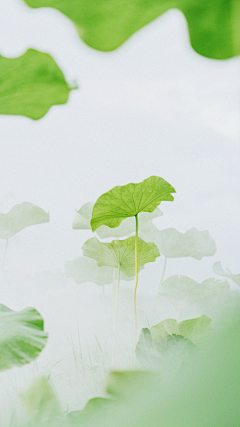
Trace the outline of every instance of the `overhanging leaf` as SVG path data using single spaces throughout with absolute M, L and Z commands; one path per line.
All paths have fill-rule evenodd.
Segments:
M 153 340 L 158 340 L 165 336 L 174 334 L 183 336 L 183 337 L 188 339 L 196 345 L 200 346 L 205 343 L 210 333 L 211 329 L 211 318 L 203 314 L 199 317 L 194 319 L 190 319 L 178 322 L 174 319 L 167 319 L 152 327 L 150 329 Z
M 0 307 L 0 370 L 6 370 L 11 368 L 14 366 L 21 366 L 30 362 L 36 358 L 45 346 L 47 341 L 48 335 L 44 330 L 44 322 L 40 314 L 33 308 L 27 308 L 19 312 L 15 312 L 1 304 Z
M 199 0 L 127 0 L 92 0 L 90 3 L 83 0 L 38 0 L 24 0 L 30 7 L 54 7 L 71 19 L 76 26 L 80 36 L 90 46 L 96 49 L 104 51 L 110 51 L 115 49 L 128 39 L 135 32 L 156 18 L 172 8 L 177 8 L 181 10 L 187 19 L 191 43 L 194 49 L 200 54 L 211 58 L 220 59 L 226 59 L 240 54 L 240 32 L 239 28 L 240 16 L 240 8 L 238 0 Z
M 6 58 L 0 55 L 0 114 L 13 115 L 22 115 L 34 119 L 39 119 L 43 117 L 53 105 L 66 103 L 71 89 L 65 80 L 64 75 L 50 55 L 45 53 L 40 52 L 33 49 L 29 49 L 21 56 L 17 58 Z
M 229 285 L 227 281 L 218 280 L 214 278 L 210 278 L 205 280 L 200 284 L 192 279 L 186 276 L 182 275 L 175 275 L 166 279 L 161 285 L 159 291 L 159 295 L 166 297 L 173 298 L 179 300 L 184 300 L 189 303 L 195 303 L 207 300 L 215 297 L 220 295 L 224 291 L 229 289 Z
M 135 236 L 124 240 L 115 240 L 110 243 L 106 243 L 100 242 L 95 236 L 85 242 L 82 247 L 83 255 L 95 259 L 99 267 L 104 266 L 110 266 L 117 269 L 120 264 L 120 270 L 130 277 L 134 276 L 135 268 Z M 160 256 L 158 249 L 154 243 L 147 243 L 138 237 L 138 249 L 139 269 L 149 262 L 154 262 L 157 257 Z
M 0 238 L 6 239 L 10 238 L 25 228 L 32 225 L 40 224 L 49 222 L 49 214 L 45 212 L 42 208 L 40 208 L 33 204 L 28 202 L 23 202 L 23 203 L 15 205 L 9 212 L 5 214 L 0 212 Z
M 173 201 L 174 199 L 171 193 L 175 193 L 174 188 L 162 178 L 156 176 L 152 176 L 137 184 L 129 184 L 122 186 L 117 186 L 100 196 L 94 206 L 92 213 L 91 225 L 93 232 L 102 225 L 106 225 L 112 228 L 118 227 L 123 220 L 129 217 L 133 217 L 142 212 L 153 212 L 162 201 Z
M 197 355 L 197 347 L 189 340 L 180 335 L 174 335 L 176 334 L 165 336 L 158 340 L 153 340 L 150 330 L 148 328 L 144 328 L 141 332 L 136 348 L 136 356 L 139 362 L 144 368 L 161 372 L 162 375 L 166 376 L 175 374 L 183 364 L 190 363 L 192 358 Z
M 226 277 L 230 279 L 235 282 L 239 287 L 240 285 L 240 274 L 232 274 L 230 270 L 228 269 L 226 269 L 226 273 L 224 270 L 222 266 L 221 262 L 216 262 L 213 266 L 213 270 L 215 274 L 225 277 Z
M 214 241 L 210 234 L 207 230 L 201 231 L 197 230 L 196 228 L 192 228 L 186 231 L 186 233 L 181 233 L 174 228 L 170 228 L 163 230 L 158 230 L 156 226 L 154 231 L 152 227 L 151 230 L 146 229 L 139 233 L 140 237 L 141 237 L 146 241 L 153 241 L 158 247 L 161 254 L 168 258 L 188 257 L 192 257 L 200 261 L 204 256 L 213 256 L 216 251 L 216 246 Z

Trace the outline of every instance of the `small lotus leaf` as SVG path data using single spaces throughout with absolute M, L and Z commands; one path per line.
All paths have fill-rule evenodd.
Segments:
M 213 270 L 215 274 L 225 277 L 226 277 L 230 279 L 235 282 L 239 287 L 240 285 L 240 274 L 232 274 L 230 270 L 228 269 L 226 269 L 226 273 L 224 270 L 222 266 L 221 262 L 216 262 L 213 266 Z
M 156 371 L 159 371 L 166 376 L 174 374 L 178 371 L 181 365 L 191 361 L 191 358 L 197 354 L 197 347 L 189 340 L 180 335 L 172 334 L 164 337 L 158 340 L 153 340 L 150 330 L 148 328 L 144 328 L 141 332 L 136 348 L 136 356 L 139 362 L 144 368 Z
M 49 214 L 45 212 L 42 208 L 40 208 L 33 204 L 28 202 L 23 202 L 23 203 L 15 205 L 9 212 L 5 214 L 0 212 L 0 238 L 6 239 L 10 238 L 25 228 L 32 225 L 40 224 L 49 222 Z
M 226 59 L 240 54 L 240 32 L 238 31 L 240 18 L 240 13 L 239 0 L 165 0 L 120 0 L 93 0 L 89 1 L 83 0 L 24 0 L 28 5 L 34 8 L 39 7 L 53 7 L 66 15 L 75 25 L 81 38 L 91 47 L 104 51 L 110 51 L 115 49 L 123 43 L 133 34 L 141 28 L 172 8 L 177 8 L 184 14 L 188 24 L 191 44 L 196 51 L 202 55 L 216 59 Z
M 175 275 L 166 279 L 162 284 L 159 291 L 159 295 L 166 297 L 172 298 L 178 300 L 184 300 L 189 303 L 195 303 L 207 300 L 218 296 L 224 291 L 229 289 L 229 285 L 227 281 L 222 281 L 214 278 L 210 278 L 205 280 L 200 284 L 194 280 L 186 276 L 182 275 Z
M 203 314 L 199 317 L 194 319 L 190 319 L 178 322 L 174 319 L 167 319 L 152 327 L 150 329 L 153 340 L 158 340 L 165 336 L 174 334 L 183 336 L 183 337 L 188 339 L 196 345 L 200 346 L 206 342 L 211 330 L 211 318 Z
M 120 264 L 120 270 L 130 277 L 135 275 L 135 237 L 130 237 L 124 240 L 115 240 L 110 243 L 106 243 L 100 242 L 95 236 L 85 242 L 82 247 L 83 255 L 95 259 L 99 267 L 102 266 L 110 266 L 117 269 Z M 157 257 L 160 256 L 158 249 L 154 243 L 147 243 L 138 237 L 138 254 L 139 270 L 148 262 L 154 262 Z
M 146 242 L 153 241 L 157 245 L 161 254 L 168 258 L 188 257 L 192 257 L 200 261 L 204 256 L 213 256 L 216 251 L 216 247 L 215 243 L 213 239 L 207 230 L 201 231 L 197 230 L 196 228 L 192 228 L 186 231 L 186 233 L 181 233 L 174 228 L 170 228 L 163 230 L 159 230 L 154 225 L 155 229 L 152 226 L 150 230 L 146 228 L 138 233 Z
M 92 230 L 94 231 L 102 225 L 106 225 L 112 228 L 118 227 L 124 219 L 135 216 L 141 212 L 153 212 L 162 201 L 173 201 L 174 199 L 171 193 L 175 193 L 174 188 L 162 178 L 156 176 L 152 176 L 137 184 L 128 184 L 124 186 L 117 186 L 99 197 L 93 208 L 91 223 Z
M 94 202 L 87 202 L 77 211 L 73 220 L 72 228 L 75 229 L 91 229 L 90 221 L 92 216 L 92 211 L 94 204 Z
M 21 366 L 30 362 L 36 358 L 45 346 L 47 341 L 48 335 L 44 330 L 44 321 L 38 312 L 33 308 L 27 308 L 19 312 L 15 312 L 1 304 L 0 307 L 0 370 L 6 370 L 11 368 L 14 366 Z
M 0 114 L 13 115 L 22 115 L 34 119 L 39 119 L 43 117 L 53 105 L 66 103 L 68 99 L 70 88 L 65 80 L 64 75 L 50 55 L 29 48 L 22 56 L 15 58 L 6 58 L 0 55 Z
M 49 426 L 49 423 L 54 426 L 59 425 L 54 422 L 60 421 L 61 415 L 61 410 L 60 405 L 56 396 L 50 384 L 48 379 L 44 377 L 39 377 L 34 379 L 26 390 L 21 393 L 21 398 L 23 402 L 27 412 L 29 419 L 34 426 L 41 426 L 45 425 Z
M 72 261 L 67 261 L 65 265 L 65 270 L 68 277 L 72 277 L 76 283 L 80 284 L 83 283 L 92 282 L 98 285 L 98 286 L 102 286 L 113 282 L 113 267 L 103 266 L 99 267 L 94 259 L 84 256 L 76 259 Z

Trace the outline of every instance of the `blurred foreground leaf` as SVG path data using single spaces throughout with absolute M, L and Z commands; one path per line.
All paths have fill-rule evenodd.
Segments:
M 87 240 L 82 247 L 83 255 L 95 259 L 99 267 L 102 266 L 109 266 L 117 268 L 119 264 L 121 271 L 130 277 L 134 276 L 135 268 L 135 237 L 130 237 L 124 240 L 114 240 L 110 243 L 105 243 L 101 242 L 95 237 Z M 138 246 L 139 268 L 140 270 L 147 262 L 154 262 L 157 257 L 160 256 L 157 246 L 153 243 L 147 243 L 138 237 Z
M 5 214 L 0 212 L 0 238 L 6 239 L 10 238 L 25 228 L 32 225 L 40 224 L 49 222 L 49 214 L 47 213 L 41 208 L 31 203 L 27 202 L 23 202 L 23 203 L 15 205 L 9 212 Z
M 36 358 L 45 346 L 47 341 L 48 335 L 44 330 L 44 321 L 40 314 L 33 308 L 27 308 L 19 312 L 15 312 L 1 304 L 0 307 L 0 370 L 4 370 L 12 368 L 14 366 L 21 366 L 30 362 Z
M 134 0 L 92 0 L 87 2 L 83 0 L 24 0 L 30 7 L 52 7 L 57 9 L 63 13 L 73 21 L 82 39 L 90 46 L 96 49 L 104 51 L 110 51 L 117 48 L 131 36 L 135 32 L 150 22 L 170 9 L 177 8 L 182 11 L 187 19 L 191 43 L 194 49 L 199 53 L 210 58 L 221 59 L 226 59 L 240 54 L 240 7 L 239 0 Z
M 186 276 L 182 275 L 175 275 L 166 279 L 161 285 L 159 289 L 159 295 L 166 297 L 172 298 L 178 300 L 184 300 L 191 304 L 207 300 L 215 297 L 220 295 L 224 291 L 229 289 L 229 285 L 227 281 L 218 280 L 214 278 L 210 278 L 205 280 L 200 284 L 192 279 Z
M 226 273 L 224 270 L 222 266 L 221 262 L 216 262 L 213 266 L 213 270 L 215 274 L 225 277 L 226 277 L 230 279 L 235 282 L 239 287 L 240 285 L 240 274 L 232 274 L 230 270 L 228 269 L 226 269 Z
M 29 49 L 21 56 L 17 58 L 6 58 L 0 55 L 0 114 L 11 115 L 19 115 L 26 116 L 33 119 L 39 119 L 43 117 L 53 105 L 66 103 L 71 89 L 65 80 L 64 75 L 50 55 L 45 53 L 40 52 L 33 49 Z

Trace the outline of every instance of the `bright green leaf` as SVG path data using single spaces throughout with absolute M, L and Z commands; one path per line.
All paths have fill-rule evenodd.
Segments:
M 1 304 L 0 307 L 0 370 L 6 370 L 11 368 L 14 366 L 21 366 L 30 362 L 36 358 L 45 346 L 47 341 L 48 335 L 44 330 L 44 321 L 38 312 L 33 308 L 27 308 L 19 312 L 15 312 Z
M 230 270 L 228 269 L 226 269 L 226 273 L 224 270 L 221 264 L 221 262 L 216 262 L 213 266 L 213 270 L 215 274 L 225 277 L 226 277 L 230 279 L 235 282 L 239 287 L 240 285 L 240 274 L 232 274 Z
M 144 368 L 160 372 L 164 378 L 165 377 L 176 374 L 182 365 L 186 363 L 190 363 L 192 358 L 196 356 L 197 352 L 196 346 L 189 340 L 180 335 L 175 335 L 175 334 L 166 336 L 158 340 L 153 340 L 150 330 L 148 328 L 144 328 L 141 332 L 136 348 L 136 356 L 139 362 Z
M 0 238 L 6 239 L 10 238 L 25 228 L 32 225 L 40 224 L 49 222 L 49 214 L 45 212 L 42 208 L 40 208 L 33 204 L 28 202 L 23 202 L 23 203 L 15 205 L 9 212 L 5 214 L 0 212 Z
M 200 261 L 204 256 L 213 256 L 216 251 L 216 246 L 214 241 L 210 234 L 207 230 L 201 231 L 197 230 L 196 228 L 192 228 L 186 231 L 186 233 L 181 233 L 174 228 L 170 228 L 163 230 L 158 230 L 156 226 L 154 230 L 153 226 L 150 230 L 146 229 L 139 232 L 140 237 L 142 237 L 147 242 L 151 241 L 155 243 L 158 247 L 161 254 L 168 258 L 188 257 L 192 257 Z
M 129 217 L 133 217 L 142 212 L 153 212 L 162 201 L 173 201 L 174 199 L 171 193 L 175 193 L 174 188 L 162 178 L 156 176 L 152 176 L 137 184 L 128 184 L 124 186 L 117 186 L 99 197 L 93 208 L 91 223 L 92 230 L 94 231 L 102 225 L 106 225 L 112 228 L 118 227 L 123 220 Z
M 106 243 L 100 242 L 95 236 L 85 242 L 82 247 L 83 255 L 95 259 L 99 267 L 104 266 L 110 266 L 117 269 L 120 264 L 120 270 L 130 277 L 134 276 L 135 268 L 135 237 L 130 237 L 124 240 L 115 240 L 110 243 Z M 160 256 L 158 249 L 154 243 L 147 243 L 138 237 L 138 251 L 139 269 L 149 262 L 154 262 L 157 257 Z
M 65 80 L 64 75 L 50 55 L 29 48 L 22 56 L 15 58 L 6 58 L 0 55 L 0 114 L 11 115 L 22 115 L 34 119 L 39 119 L 43 117 L 53 105 L 66 103 L 68 99 L 70 88 Z
M 47 378 L 43 377 L 40 377 L 33 380 L 30 385 L 26 390 L 21 393 L 21 398 L 24 404 L 28 414 L 30 422 L 35 426 L 38 425 L 45 426 L 50 424 L 56 426 L 55 422 L 60 421 L 61 415 L 61 409 L 57 398 Z
M 224 291 L 229 289 L 229 285 L 227 281 L 218 280 L 214 278 L 210 278 L 205 280 L 200 284 L 192 279 L 186 276 L 182 275 L 175 275 L 166 279 L 162 284 L 159 291 L 159 295 L 166 297 L 172 298 L 178 300 L 184 300 L 189 303 L 195 303 L 207 300 L 215 297 L 220 295 Z
M 152 327 L 150 329 L 153 340 L 158 340 L 166 336 L 174 334 L 176 335 L 180 335 L 194 343 L 195 345 L 200 346 L 205 343 L 207 339 L 210 334 L 211 328 L 211 318 L 203 314 L 199 317 L 194 319 L 190 319 L 178 322 L 174 319 L 167 319 Z
M 30 7 L 52 7 L 57 9 L 71 19 L 76 26 L 80 36 L 88 45 L 96 49 L 104 51 L 110 51 L 117 48 L 138 30 L 150 22 L 170 9 L 177 8 L 182 11 L 186 18 L 188 23 L 191 44 L 196 51 L 202 55 L 212 58 L 219 59 L 226 59 L 240 54 L 240 4 L 238 0 L 136 0 L 92 0 L 87 2 L 83 0 L 24 0 Z

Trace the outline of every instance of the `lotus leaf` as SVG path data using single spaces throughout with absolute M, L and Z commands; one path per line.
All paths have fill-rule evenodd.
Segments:
M 43 117 L 53 105 L 66 103 L 71 89 L 65 80 L 64 75 L 50 55 L 45 53 L 40 52 L 33 49 L 29 49 L 21 56 L 17 58 L 6 58 L 0 55 L 0 114 L 15 115 L 20 115 L 28 117 L 35 120 Z
M 123 0 L 92 0 L 87 2 L 83 0 L 24 0 L 28 5 L 34 8 L 41 7 L 51 7 L 55 8 L 70 18 L 75 25 L 79 34 L 88 45 L 96 49 L 104 51 L 110 51 L 117 48 L 133 34 L 141 28 L 172 8 L 177 8 L 184 14 L 188 24 L 191 44 L 198 53 L 207 57 L 217 59 L 226 59 L 240 54 L 240 33 L 239 29 L 240 15 L 240 8 L 238 0 L 128 0 L 127 2 Z

